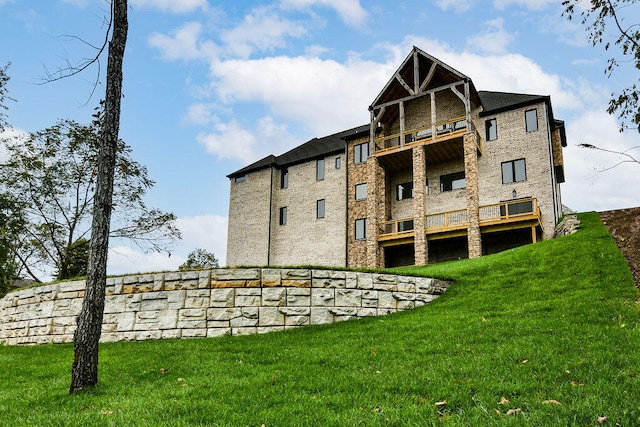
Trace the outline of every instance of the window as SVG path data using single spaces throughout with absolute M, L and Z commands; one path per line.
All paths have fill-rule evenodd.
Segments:
M 369 156 L 369 143 L 362 143 L 364 144 L 359 144 L 354 146 L 354 163 L 357 164 L 366 162 L 366 161 Z
M 288 169 L 286 168 L 281 170 L 281 188 L 285 189 L 288 188 Z
M 396 200 L 402 200 L 406 199 L 413 198 L 413 182 L 406 182 L 408 183 L 397 184 L 396 187 Z
M 286 225 L 287 221 L 287 207 L 282 207 L 280 208 L 279 217 L 279 225 Z
M 537 110 L 535 109 L 531 109 L 533 110 L 529 110 L 525 111 L 526 131 L 528 132 L 537 131 L 538 129 Z
M 367 198 L 367 183 L 364 183 L 360 184 L 356 184 L 355 189 L 355 199 L 358 200 L 363 200 Z
M 241 183 L 246 181 L 246 175 L 243 175 L 235 177 L 235 183 Z
M 502 163 L 502 183 L 507 184 L 515 182 L 526 181 L 526 168 L 525 159 L 519 159 Z
M 341 167 L 341 157 L 336 157 L 335 160 L 335 169 L 340 169 Z
M 494 117 L 494 119 L 487 120 L 485 123 L 486 129 L 486 140 L 489 141 L 496 140 L 497 138 L 497 121 Z
M 325 172 L 325 160 L 323 159 L 318 159 L 316 163 L 316 179 L 319 181 L 324 180 Z
M 458 189 L 462 189 L 466 187 L 466 181 L 465 177 L 464 172 L 460 172 L 441 176 L 440 181 L 441 192 L 451 191 Z
M 321 200 L 317 200 L 317 219 L 320 219 L 325 217 L 325 199 L 319 199 Z
M 355 239 L 358 240 L 365 240 L 367 237 L 367 220 L 368 219 L 365 218 L 361 219 L 357 219 L 355 222 Z

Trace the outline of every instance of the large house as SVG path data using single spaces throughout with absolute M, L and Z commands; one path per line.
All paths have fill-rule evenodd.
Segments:
M 554 118 L 549 96 L 485 91 L 477 91 L 470 78 L 415 46 L 370 106 L 370 123 L 329 136 L 313 139 L 279 156 L 271 155 L 228 175 L 231 181 L 227 254 L 227 266 L 252 265 L 313 265 L 351 267 L 386 267 L 423 264 L 461 258 L 472 258 L 553 237 L 555 226 L 561 215 L 560 183 L 564 182 L 562 147 L 566 146 L 564 122 Z

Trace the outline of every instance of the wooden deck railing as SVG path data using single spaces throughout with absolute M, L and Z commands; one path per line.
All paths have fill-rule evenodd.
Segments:
M 382 152 L 395 149 L 401 146 L 408 146 L 427 143 L 429 142 L 423 140 L 433 140 L 433 127 L 414 129 L 399 133 L 380 137 L 375 139 L 374 149 L 376 154 Z M 453 134 L 464 134 L 467 130 L 467 121 L 465 117 L 460 117 L 436 125 L 436 140 L 451 136 Z
M 481 206 L 479 212 L 481 225 L 529 219 L 541 219 L 541 213 L 536 198 L 526 198 L 489 205 Z M 467 209 L 463 209 L 435 214 L 426 215 L 426 231 L 429 233 L 435 233 L 463 229 L 468 225 Z M 414 224 L 414 218 L 406 218 L 401 220 L 387 221 L 380 224 L 379 237 L 383 239 L 387 239 L 399 237 L 404 237 L 408 232 L 413 234 Z

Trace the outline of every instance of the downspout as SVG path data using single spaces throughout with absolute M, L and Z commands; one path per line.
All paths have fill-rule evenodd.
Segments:
M 267 266 L 270 266 L 271 245 L 272 233 L 272 229 L 273 207 L 273 189 L 274 167 L 271 165 L 270 189 L 269 194 L 269 214 L 268 233 L 268 237 L 267 260 Z

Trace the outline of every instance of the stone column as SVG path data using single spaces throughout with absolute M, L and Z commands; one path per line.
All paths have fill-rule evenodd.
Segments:
M 384 210 L 385 193 L 384 178 L 384 173 L 381 169 L 377 157 L 370 157 L 367 162 L 368 188 L 367 211 L 367 267 L 372 268 L 376 268 L 383 267 L 380 254 L 382 250 L 378 248 L 378 243 L 377 239 L 379 230 L 379 223 L 385 221 Z
M 414 146 L 412 150 L 413 160 L 413 189 L 414 197 L 413 201 L 414 213 L 414 237 L 415 265 L 423 265 L 428 263 L 428 251 L 426 237 L 426 162 L 425 145 Z
M 482 245 L 480 229 L 479 208 L 479 198 L 477 158 L 477 146 L 475 133 L 468 132 L 464 136 L 464 161 L 465 165 L 467 217 L 468 221 L 468 250 L 469 258 L 479 258 L 482 254 Z

